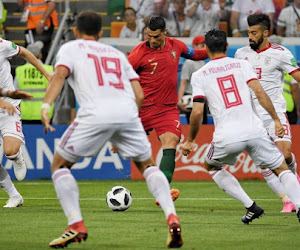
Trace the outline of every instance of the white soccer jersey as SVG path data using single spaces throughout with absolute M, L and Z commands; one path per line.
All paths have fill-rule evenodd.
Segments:
M 250 62 L 263 88 L 270 98 L 275 108 L 276 112 L 286 112 L 286 102 L 283 96 L 284 72 L 285 71 L 290 74 L 300 69 L 299 68 L 294 57 L 290 51 L 286 48 L 282 46 L 275 44 L 270 44 L 267 49 L 258 52 L 253 50 L 248 46 L 238 49 L 235 55 L 236 58 L 240 59 L 244 59 Z M 260 105 L 254 93 L 252 93 L 257 112 L 261 115 L 268 114 L 266 110 Z
M 133 31 L 130 29 L 125 25 L 122 27 L 120 34 L 120 37 L 123 38 L 139 38 L 139 37 L 141 34 L 142 28 L 143 30 L 144 25 L 141 21 L 140 23 L 137 19 L 136 24 L 137 25 L 135 31 Z
M 70 73 L 68 81 L 74 92 L 79 105 L 79 109 L 76 117 L 76 121 L 91 124 L 116 123 L 124 123 L 133 122 L 139 119 L 137 106 L 135 100 L 135 96 L 131 86 L 130 80 L 140 79 L 133 69 L 124 54 L 111 46 L 105 45 L 93 40 L 81 40 L 81 39 L 66 43 L 59 50 L 55 67 L 62 66 L 67 67 Z
M 250 0 L 235 0 L 231 10 L 237 12 L 239 12 L 239 29 L 242 31 L 247 31 L 248 27 L 247 21 L 247 17 L 252 14 L 257 13 L 264 13 L 266 14 L 271 13 L 275 13 L 275 9 L 274 4 L 272 0 L 258 0 L 254 1 Z
M 9 59 L 18 54 L 19 54 L 20 48 L 15 44 L 9 41 L 0 38 L 0 87 L 9 90 L 15 90 L 13 83 L 13 79 L 11 73 L 11 69 L 10 62 L 7 60 Z M 8 102 L 15 106 L 17 106 L 20 102 L 20 100 L 16 100 L 6 97 L 2 98 Z
M 218 145 L 223 146 L 228 144 L 257 138 L 267 134 L 262 122 L 253 109 L 251 95 L 249 86 L 247 84 L 250 80 L 257 79 L 249 63 L 243 60 L 239 60 L 226 57 L 212 60 L 192 75 L 191 83 L 193 90 L 193 98 L 194 100 L 201 97 L 207 99 L 210 111 L 214 119 L 215 127 L 213 138 L 213 142 L 218 143 Z
M 191 25 L 186 28 L 190 28 L 190 36 L 193 37 L 200 35 L 205 35 L 205 33 L 214 28 L 218 27 L 219 23 L 219 14 L 220 8 L 219 4 L 213 3 L 212 3 L 210 8 L 208 9 L 204 9 L 203 5 L 201 3 L 198 7 L 196 12 L 193 16 L 191 21 L 187 24 Z
M 281 10 L 281 11 L 278 18 L 277 25 L 280 26 L 285 27 L 285 37 L 300 37 L 300 33 L 299 26 L 298 21 L 299 23 L 298 16 L 300 16 L 300 9 L 298 9 L 295 5 L 295 10 L 292 5 L 291 5 L 287 7 Z M 297 15 L 296 13 L 297 11 Z

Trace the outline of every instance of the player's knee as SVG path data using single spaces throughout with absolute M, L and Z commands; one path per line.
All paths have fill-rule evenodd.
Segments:
M 288 170 L 289 170 L 287 165 L 285 161 L 283 161 L 281 165 L 277 168 L 273 170 L 272 170 L 275 174 L 276 175 L 278 176 L 281 172 Z
M 14 156 L 17 156 L 19 151 L 19 148 L 4 148 L 4 152 L 5 156 L 10 158 Z
M 283 149 L 285 150 L 282 150 L 283 155 L 284 155 L 285 160 L 287 164 L 291 163 L 293 159 L 291 151 L 287 149 Z
M 204 164 L 207 171 L 211 171 L 220 170 L 223 168 L 219 167 L 209 164 L 206 160 Z
M 138 161 L 134 160 L 134 162 L 137 167 L 142 174 L 146 169 L 147 168 L 153 166 L 155 166 L 155 163 L 152 157 L 148 158 L 147 160 L 143 161 L 139 162 L 141 161 Z

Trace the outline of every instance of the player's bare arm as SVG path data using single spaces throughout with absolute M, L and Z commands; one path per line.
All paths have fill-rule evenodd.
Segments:
M 143 91 L 140 84 L 138 80 L 132 80 L 131 83 L 136 99 L 137 107 L 138 105 L 138 109 L 139 111 L 142 106 L 143 100 L 144 100 L 144 96 Z
M 189 135 L 186 142 L 184 144 L 182 148 L 182 154 L 186 156 L 191 152 L 195 142 L 195 139 L 202 123 L 203 118 L 204 102 L 194 102 L 193 105 L 193 107 L 190 118 L 190 124 Z
M 297 71 L 291 74 L 291 75 L 298 83 L 300 88 L 300 71 Z
M 285 132 L 285 131 L 276 112 L 274 107 L 269 97 L 265 92 L 261 86 L 258 80 L 251 80 L 248 84 L 249 86 L 255 93 L 261 106 L 267 111 L 274 121 L 275 123 L 275 128 L 276 132 L 279 137 L 283 137 Z
M 297 87 L 297 85 L 292 84 L 292 90 L 295 106 L 297 110 L 297 115 L 299 118 L 300 114 L 300 111 L 298 93 L 299 88 Z M 297 71 L 290 75 L 298 82 L 298 86 L 300 87 L 300 71 Z
M 14 91 L 6 90 L 2 88 L 0 88 L 0 96 L 4 97 L 8 97 L 14 99 L 31 99 L 33 96 L 23 91 L 14 90 L 16 91 Z M 12 115 L 17 112 L 16 111 L 15 107 L 11 104 L 5 101 L 1 98 L 0 99 L 0 107 L 1 109 L 6 111 L 9 115 Z
M 41 62 L 29 51 L 25 48 L 21 46 L 19 46 L 20 49 L 19 56 L 22 56 L 26 61 L 30 63 L 35 67 L 46 77 L 48 81 L 50 81 L 51 75 L 51 74 L 47 72 L 45 68 L 43 66 Z
M 42 122 L 45 128 L 44 127 L 44 132 L 47 133 L 49 129 L 51 132 L 56 130 L 50 125 L 49 109 L 50 110 L 51 105 L 55 100 L 61 91 L 62 88 L 65 80 L 69 74 L 69 72 L 67 68 L 61 66 L 57 66 L 55 70 L 53 77 L 51 79 L 47 88 L 44 100 L 41 111 L 42 113 Z
M 26 92 L 17 90 L 12 91 L 10 90 L 6 90 L 2 88 L 0 88 L 0 96 L 4 97 L 8 97 L 14 99 L 32 99 L 33 97 L 32 95 Z

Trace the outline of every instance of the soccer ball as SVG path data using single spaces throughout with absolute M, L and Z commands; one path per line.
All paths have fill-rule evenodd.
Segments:
M 127 210 L 130 206 L 132 202 L 132 198 L 131 193 L 129 190 L 124 187 L 120 186 L 116 186 L 109 190 L 106 196 L 106 201 L 109 208 L 113 211 L 123 211 Z
M 185 95 L 182 97 L 182 101 L 185 105 L 186 104 L 185 108 L 190 109 L 192 109 L 193 105 L 193 99 L 192 95 Z

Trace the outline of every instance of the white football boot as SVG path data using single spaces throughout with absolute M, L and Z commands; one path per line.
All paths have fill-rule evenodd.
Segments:
M 20 157 L 19 159 L 13 162 L 14 170 L 15 177 L 16 177 L 18 181 L 22 181 L 25 177 L 26 176 L 27 168 L 24 160 L 23 157 Z
M 19 207 L 23 205 L 23 197 L 20 195 L 16 195 L 11 197 L 10 197 L 8 201 L 7 201 L 5 206 L 3 207 L 8 207 L 10 208 L 15 207 Z

